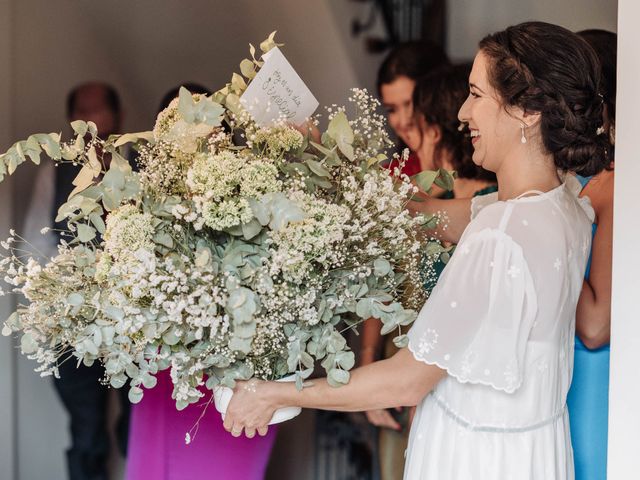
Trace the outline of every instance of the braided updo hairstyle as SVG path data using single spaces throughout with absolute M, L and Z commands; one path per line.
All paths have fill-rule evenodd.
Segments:
M 602 132 L 603 116 L 603 99 L 600 93 L 601 69 L 597 56 L 585 40 L 563 27 L 541 22 L 526 22 L 485 37 L 479 44 L 480 49 L 489 59 L 489 81 L 500 96 L 506 107 L 518 107 L 529 113 L 541 113 L 540 130 L 544 148 L 552 154 L 557 168 L 564 171 L 571 171 L 587 176 L 597 174 L 609 164 L 608 139 Z

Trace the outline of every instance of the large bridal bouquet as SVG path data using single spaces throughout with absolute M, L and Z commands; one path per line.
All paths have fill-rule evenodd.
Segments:
M 353 90 L 354 115 L 343 108 L 328 108 L 328 127 L 318 143 L 283 121 L 259 127 L 238 100 L 262 62 L 254 58 L 242 62 L 243 76 L 234 73 L 232 81 L 212 96 L 192 95 L 185 89 L 158 117 L 153 131 L 100 139 L 92 122 L 73 121 L 74 138 L 62 142 L 60 134 L 37 134 L 15 144 L 0 157 L 0 180 L 28 158 L 38 164 L 42 152 L 57 162 L 70 162 L 81 166 L 69 199 L 59 210 L 58 219 L 69 222 L 55 257 L 41 260 L 25 257 L 16 232 L 2 245 L 9 252 L 0 263 L 6 282 L 26 299 L 7 320 L 2 333 L 19 332 L 22 352 L 38 362 L 41 375 L 57 374 L 58 363 L 64 358 L 90 365 L 97 360 L 105 365 L 105 382 L 118 389 L 128 384 L 130 401 L 139 402 L 145 389 L 154 387 L 158 371 L 169 369 L 179 410 L 204 396 L 199 387 L 232 386 L 237 379 L 273 379 L 293 374 L 300 389 L 319 361 L 333 386 L 347 383 L 354 360 L 343 333 L 369 317 L 381 319 L 385 335 L 413 321 L 425 295 L 419 287 L 406 294 L 406 285 L 420 285 L 421 226 L 434 227 L 436 218 L 411 217 L 404 207 L 416 188 L 407 177 L 381 167 L 389 142 L 376 102 L 361 90 Z M 137 152 L 138 172 L 121 155 L 120 148 L 129 142 Z M 428 182 L 449 183 L 446 171 L 427 175 Z M 272 36 L 260 46 L 265 53 L 275 46 Z M 407 337 L 399 335 L 396 344 L 404 346 Z

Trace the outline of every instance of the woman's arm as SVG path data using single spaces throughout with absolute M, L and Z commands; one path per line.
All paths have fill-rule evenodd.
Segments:
M 589 183 L 594 182 L 593 189 L 593 204 L 598 221 L 592 247 L 591 268 L 589 278 L 584 282 L 578 304 L 576 315 L 576 333 L 588 349 L 598 348 L 609 343 L 610 338 L 612 277 L 612 248 L 613 226 L 613 172 L 603 172 L 601 180 L 597 176 Z
M 355 369 L 348 384 L 337 388 L 330 386 L 325 379 L 313 379 L 311 385 L 298 392 L 294 384 L 288 384 L 273 382 L 252 381 L 239 383 L 227 411 L 224 423 L 226 429 L 237 436 L 245 429 L 247 436 L 252 437 L 257 429 L 264 435 L 267 425 L 276 409 L 288 406 L 295 406 L 340 411 L 360 411 L 402 406 L 414 406 L 423 399 L 446 374 L 445 370 L 416 360 L 408 349 L 404 348 L 391 358 Z
M 436 229 L 434 235 L 441 240 L 453 243 L 458 243 L 463 232 L 469 223 L 471 218 L 471 198 L 459 199 L 440 199 L 428 196 L 423 194 L 419 194 L 422 201 L 409 201 L 407 208 L 414 213 L 421 213 L 427 215 L 440 214 L 443 219 Z
M 362 333 L 360 351 L 360 366 L 368 365 L 375 362 L 379 355 L 383 343 L 381 334 L 382 322 L 377 319 L 372 317 L 365 321 L 363 326 Z M 387 410 L 383 409 L 375 409 L 364 412 L 368 421 L 375 426 L 389 428 L 395 430 L 401 430 L 401 426 Z

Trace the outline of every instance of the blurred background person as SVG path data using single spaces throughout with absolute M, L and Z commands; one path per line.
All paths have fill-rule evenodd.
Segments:
M 573 379 L 567 400 L 575 465 L 576 480 L 605 480 L 607 474 L 608 421 L 611 308 L 614 170 L 613 162 L 609 168 L 592 177 L 578 177 L 583 185 L 582 195 L 590 198 L 595 214 L 591 255 L 576 313 L 576 330 Z M 586 30 L 579 33 L 594 49 L 600 61 L 602 70 L 601 93 L 605 107 L 604 112 L 602 135 L 607 135 L 610 141 L 610 154 L 612 159 L 615 140 L 616 73 L 617 53 L 617 34 L 602 30 Z
M 110 444 L 107 426 L 108 407 L 110 388 L 100 383 L 104 373 L 104 368 L 98 361 L 90 367 L 77 366 L 76 358 L 72 357 L 60 365 L 60 378 L 53 381 L 61 400 L 70 417 L 71 446 L 67 453 L 67 461 L 70 480 L 106 480 L 108 476 L 107 464 L 110 452 Z M 96 124 L 99 137 L 105 139 L 110 135 L 120 133 L 122 118 L 121 104 L 117 91 L 110 85 L 100 82 L 90 82 L 75 87 L 69 94 L 67 100 L 67 115 L 70 122 L 77 120 L 91 121 Z M 66 201 L 73 187 L 72 181 L 79 171 L 78 167 L 68 164 L 64 164 L 55 168 L 54 201 L 51 214 L 54 219 L 58 209 Z M 126 457 L 127 446 L 130 404 L 127 398 L 127 388 L 115 389 L 119 401 L 119 415 L 116 424 L 116 442 L 121 454 Z M 66 230 L 66 221 L 56 223 L 56 231 Z
M 441 46 L 428 41 L 413 41 L 400 44 L 392 49 L 380 66 L 377 78 L 377 90 L 382 104 L 387 114 L 388 124 L 397 140 L 398 153 L 405 149 L 409 148 L 409 157 L 403 167 L 402 172 L 410 176 L 415 175 L 428 166 L 425 162 L 421 164 L 416 153 L 421 144 L 421 133 L 413 112 L 413 94 L 417 80 L 437 68 L 449 64 L 449 59 Z

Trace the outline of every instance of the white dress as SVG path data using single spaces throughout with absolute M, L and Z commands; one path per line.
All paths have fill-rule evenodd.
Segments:
M 419 405 L 411 429 L 405 468 L 405 480 L 573 480 L 574 472 L 566 399 L 572 376 L 575 312 L 590 248 L 593 212 L 587 199 L 578 199 L 579 182 L 569 175 L 564 184 L 551 191 L 508 201 L 497 201 L 497 194 L 475 198 L 472 204 L 472 219 L 432 294 L 409 333 L 409 347 L 416 359 L 445 369 L 449 373 Z

